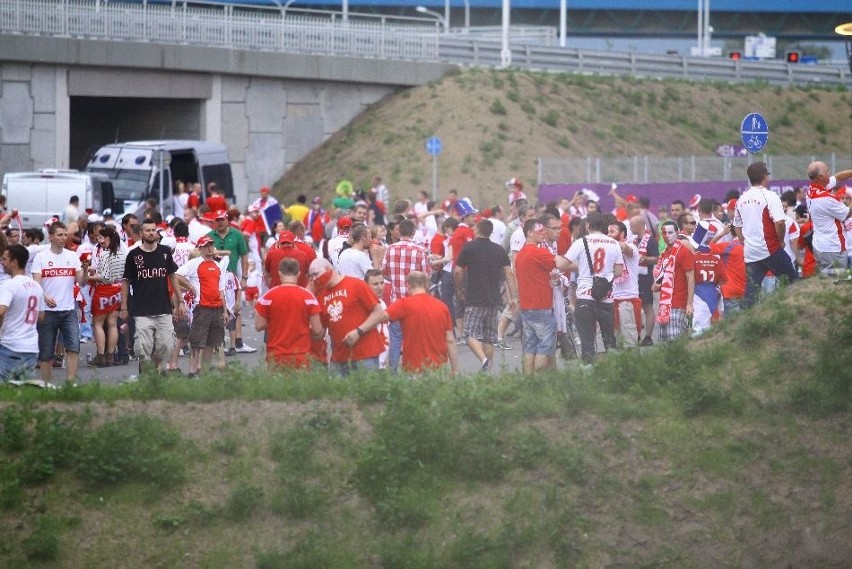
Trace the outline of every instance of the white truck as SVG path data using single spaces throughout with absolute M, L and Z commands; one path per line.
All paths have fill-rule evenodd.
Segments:
M 9 173 L 4 175 L 2 183 L 2 193 L 6 198 L 8 208 L 18 210 L 23 227 L 40 227 L 49 219 L 55 215 L 61 217 L 72 196 L 79 197 L 79 212 L 89 209 L 98 214 L 102 214 L 105 209 L 111 209 L 114 205 L 113 188 L 106 176 L 69 170 L 43 169 L 35 172 Z
M 185 182 L 188 192 L 192 183 L 199 182 L 202 187 L 202 195 L 205 199 L 208 183 L 215 182 L 228 201 L 233 203 L 233 183 L 231 167 L 226 146 L 220 143 L 192 140 L 154 140 L 117 143 L 105 145 L 93 153 L 87 163 L 86 172 L 105 175 L 112 183 L 116 202 L 121 202 L 122 213 L 132 213 L 141 216 L 146 208 L 146 200 L 152 198 L 159 204 L 162 195 L 164 217 L 173 213 L 173 188 L 177 181 Z M 160 182 L 161 165 L 165 174 Z

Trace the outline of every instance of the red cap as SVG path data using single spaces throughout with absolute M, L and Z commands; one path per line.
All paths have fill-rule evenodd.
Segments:
M 338 230 L 347 229 L 351 228 L 353 224 L 352 219 L 348 216 L 341 216 L 337 222 L 337 226 Z
M 638 197 L 632 194 L 628 194 L 625 198 L 625 201 L 631 203 L 638 203 Z
M 295 237 L 294 233 L 288 230 L 284 230 L 279 236 L 278 241 L 280 243 L 289 243 L 291 244 L 295 242 Z
M 200 248 L 204 246 L 213 244 L 214 240 L 210 237 L 206 235 L 199 238 L 196 243 L 196 246 Z
M 216 213 L 211 211 L 209 211 L 202 214 L 201 218 L 203 221 L 212 222 L 216 220 Z
M 216 220 L 223 219 L 227 219 L 228 217 L 227 211 L 223 210 L 219 210 L 215 212 L 215 218 Z
M 688 206 L 690 209 L 694 209 L 698 207 L 699 203 L 702 199 L 700 194 L 697 194 L 693 195 L 689 202 Z
M 260 188 L 260 192 L 261 194 L 265 193 L 269 194 L 270 190 L 268 186 L 264 186 Z
M 492 217 L 493 213 L 492 209 L 490 208 L 485 208 L 482 213 L 482 215 L 484 218 L 488 218 Z

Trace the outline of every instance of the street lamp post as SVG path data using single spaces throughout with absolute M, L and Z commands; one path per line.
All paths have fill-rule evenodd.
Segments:
M 501 67 L 506 68 L 511 65 L 511 51 L 509 48 L 509 37 L 510 15 L 510 0 L 502 0 L 502 37 L 501 60 Z
M 834 31 L 845 38 L 845 43 L 847 58 L 850 69 L 850 73 L 852 73 L 852 22 L 842 24 L 837 26 Z
M 442 28 L 444 33 L 448 33 L 447 22 L 441 14 L 437 12 L 430 10 L 423 6 L 418 6 L 414 9 L 419 13 L 434 17 Z

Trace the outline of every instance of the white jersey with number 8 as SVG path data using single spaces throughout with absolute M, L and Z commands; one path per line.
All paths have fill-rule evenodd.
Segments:
M 0 305 L 5 306 L 6 310 L 0 330 L 0 345 L 14 352 L 21 353 L 38 353 L 38 340 L 37 325 L 39 312 L 45 310 L 43 288 L 29 276 L 19 275 L 4 282 L 0 288 Z

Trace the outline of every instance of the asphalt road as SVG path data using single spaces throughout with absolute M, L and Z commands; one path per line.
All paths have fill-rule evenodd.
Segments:
M 84 384 L 97 381 L 103 384 L 116 384 L 127 381 L 138 372 L 137 363 L 132 360 L 128 365 L 105 368 L 87 367 L 86 362 L 87 355 L 94 358 L 95 352 L 94 342 L 81 344 L 80 364 L 77 383 Z M 253 354 L 239 354 L 226 358 L 227 365 L 239 364 L 250 368 L 264 366 L 263 335 L 254 329 L 253 318 L 244 318 L 243 335 L 243 342 L 259 350 Z M 515 371 L 521 369 L 522 355 L 520 339 L 508 337 L 506 342 L 514 349 L 508 350 L 495 349 L 494 360 L 489 371 L 490 375 L 498 375 L 507 371 Z M 480 363 L 473 355 L 470 349 L 466 346 L 458 346 L 460 373 L 474 373 L 480 370 Z M 53 372 L 52 383 L 59 385 L 65 380 L 65 369 L 54 368 Z M 184 356 L 179 359 L 179 366 L 185 374 L 188 370 L 188 358 Z M 559 366 L 564 365 L 560 359 Z

